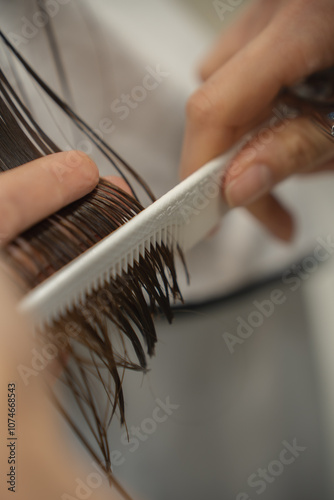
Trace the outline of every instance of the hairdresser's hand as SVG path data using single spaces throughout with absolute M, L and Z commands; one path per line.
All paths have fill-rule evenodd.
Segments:
M 89 193 L 97 185 L 99 178 L 99 171 L 94 162 L 85 154 L 79 151 L 70 151 L 50 155 L 23 165 L 12 170 L 0 173 L 0 247 L 5 245 L 23 231 L 56 212 L 65 206 Z M 110 176 L 106 179 L 129 192 L 129 188 L 122 178 Z M 61 370 L 58 362 L 53 362 L 53 374 L 59 374 Z
M 13 491 L 17 500 L 76 498 L 87 495 L 93 500 L 101 500 L 107 498 L 115 500 L 119 498 L 115 491 L 110 492 L 107 481 L 88 460 L 85 464 L 81 456 L 69 447 L 67 432 L 55 408 L 50 402 L 46 391 L 45 380 L 47 373 L 36 361 L 41 348 L 33 337 L 31 325 L 17 314 L 16 303 L 19 298 L 2 270 L 0 261 L 0 315 L 1 323 L 0 336 L 1 340 L 0 353 L 0 379 L 2 383 L 2 396 L 0 400 L 0 422 L 8 422 L 8 408 L 7 388 L 13 389 L 15 383 L 16 407 L 17 411 L 14 417 L 18 432 L 16 441 L 8 441 L 8 428 L 3 424 L 0 429 L 0 466 L 4 479 L 0 485 L 0 498 L 4 500 L 13 498 Z M 8 241 L 25 229 L 71 202 L 83 196 L 93 189 L 98 181 L 98 171 L 96 165 L 86 156 L 81 153 L 72 152 L 52 155 L 0 175 L 0 232 L 4 236 L 3 241 Z M 15 465 L 7 463 L 11 452 L 15 455 Z M 121 179 L 109 179 L 124 189 Z M 11 401 L 13 392 L 8 392 Z M 22 378 L 22 374 L 30 375 Z
M 181 165 L 181 175 L 185 177 L 209 160 L 227 150 L 241 137 L 271 115 L 276 97 L 283 86 L 289 86 L 318 70 L 334 65 L 334 4 L 332 0 L 254 0 L 248 9 L 221 39 L 202 67 L 201 73 L 205 84 L 190 98 L 187 109 L 187 123 Z M 231 165 L 223 187 L 224 195 L 231 206 L 245 206 L 277 236 L 283 239 L 290 239 L 292 232 L 292 222 L 290 216 L 270 193 L 273 186 L 292 174 L 334 167 L 334 144 L 319 133 L 307 119 L 297 118 L 258 137 Z
M 59 153 L 44 157 L 12 170 L 0 173 L 0 244 L 4 244 L 29 227 L 65 206 L 90 192 L 98 184 L 99 175 L 98 168 L 88 156 L 78 150 Z
M 97 469 L 81 448 L 75 449 L 72 439 L 69 439 L 68 430 L 56 408 L 49 399 L 45 384 L 46 370 L 36 361 L 41 352 L 41 345 L 33 337 L 30 324 L 17 314 L 16 305 L 17 297 L 8 278 L 2 271 L 0 262 L 0 316 L 1 320 L 0 335 L 1 340 L 0 355 L 0 374 L 1 386 L 0 409 L 0 467 L 2 478 L 0 485 L 0 500 L 39 500 L 46 499 L 51 500 L 88 498 L 92 500 L 120 500 L 114 489 L 110 491 L 107 479 Z M 8 431 L 9 414 L 13 409 L 13 394 L 15 394 L 15 415 L 9 417 L 15 419 L 15 436 L 9 436 Z M 16 460 L 9 464 L 8 459 Z M 18 438 L 11 441 L 11 437 Z

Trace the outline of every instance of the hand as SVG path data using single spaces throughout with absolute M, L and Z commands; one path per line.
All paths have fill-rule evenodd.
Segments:
M 0 499 L 5 500 L 15 499 L 20 500 L 35 500 L 44 499 L 53 500 L 79 498 L 122 500 L 115 489 L 110 490 L 108 481 L 91 458 L 79 446 L 77 452 L 73 446 L 73 440 L 69 438 L 69 431 L 65 424 L 50 400 L 45 383 L 47 372 L 44 368 L 36 367 L 37 352 L 41 357 L 41 344 L 34 340 L 30 326 L 17 312 L 16 307 L 17 298 L 11 284 L 0 268 L 0 316 L 1 320 L 0 377 L 1 386 L 0 409 L 0 419 L 2 423 L 0 430 L 0 467 L 3 479 L 0 484 Z M 15 423 L 14 436 L 8 434 L 8 418 L 12 418 L 10 430 L 14 419 Z M 11 413 L 13 409 L 13 390 L 15 395 L 15 414 Z M 9 437 L 17 437 L 16 441 L 11 441 Z M 7 393 L 10 399 L 9 409 Z M 8 459 L 16 461 L 8 463 Z M 47 378 L 50 382 L 50 373 Z M 12 392 L 7 392 L 8 387 Z
M 99 177 L 98 168 L 88 156 L 79 151 L 70 151 L 50 155 L 0 174 L 0 238 L 3 245 L 31 226 L 91 191 L 97 185 Z
M 24 320 L 16 311 L 17 295 L 0 266 L 0 308 L 1 328 L 0 369 L 1 377 L 0 419 L 4 424 L 8 419 L 7 385 L 15 382 L 16 406 L 15 420 L 17 431 L 15 445 L 15 498 L 22 500 L 76 498 L 85 488 L 85 495 L 89 494 L 89 483 L 95 485 L 91 490 L 90 499 L 95 500 L 106 498 L 114 499 L 119 498 L 114 489 L 110 494 L 108 482 L 102 473 L 98 472 L 89 458 L 84 464 L 81 456 L 68 447 L 68 429 L 64 428 L 62 420 L 48 398 L 44 381 L 48 371 L 41 369 L 37 372 L 33 363 L 41 347 L 33 338 L 29 322 Z M 97 167 L 87 156 L 80 152 L 56 153 L 0 175 L 0 231 L 3 235 L 3 242 L 9 241 L 19 233 L 66 205 L 90 192 L 97 184 L 99 176 Z M 3 477 L 0 487 L 0 496 L 3 500 L 13 498 L 13 492 L 7 489 L 11 486 L 7 474 L 12 473 L 8 459 L 10 451 L 6 424 L 0 427 L 0 467 Z M 123 181 L 116 178 L 108 178 L 124 189 Z M 19 375 L 30 369 L 29 378 L 24 378 Z
M 285 86 L 290 86 L 314 72 L 334 65 L 334 31 L 332 27 L 334 16 L 334 0 L 255 0 L 248 9 L 221 39 L 202 67 L 201 72 L 204 83 L 189 100 L 187 108 L 187 123 L 181 162 L 181 174 L 184 178 L 205 163 L 231 147 L 238 139 L 261 123 L 271 114 L 279 91 Z M 291 239 L 293 226 L 291 217 L 270 192 L 275 185 L 292 174 L 334 167 L 334 144 L 319 132 L 307 118 L 298 117 L 283 124 L 255 137 L 235 159 L 229 169 L 223 187 L 223 193 L 230 206 L 245 206 L 277 237 L 287 240 Z

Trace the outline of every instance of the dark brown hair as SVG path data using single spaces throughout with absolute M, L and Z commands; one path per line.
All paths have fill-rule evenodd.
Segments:
M 62 367 L 61 381 L 70 389 L 72 396 L 86 423 L 87 430 L 84 434 L 59 398 L 53 393 L 54 401 L 81 441 L 106 473 L 111 477 L 111 467 L 108 428 L 114 415 L 118 413 L 121 423 L 125 425 L 125 409 L 122 382 L 125 369 L 145 372 L 147 368 L 146 354 L 152 357 L 157 339 L 153 318 L 154 313 L 161 310 L 168 320 L 172 320 L 171 302 L 182 299 L 177 282 L 173 250 L 162 243 L 148 250 L 125 272 L 115 278 L 110 277 L 98 289 L 86 294 L 81 304 L 44 328 L 39 337 L 41 342 L 53 340 L 54 345 L 66 350 L 66 357 L 60 356 Z M 5 261 L 19 284 L 26 291 L 32 289 L 143 210 L 129 179 L 131 178 L 141 186 L 153 202 L 154 197 L 147 185 L 108 145 L 45 84 L 0 31 L 0 36 L 33 78 L 47 94 L 108 159 L 131 188 L 131 195 L 102 178 L 91 193 L 54 214 L 23 233 L 3 249 Z M 0 68 L 0 171 L 9 170 L 30 161 L 60 150 L 38 125 Z M 97 395 L 96 385 L 101 385 L 106 397 L 102 406 Z M 113 479 L 119 490 L 127 497 L 121 486 Z M 97 444 L 97 448 L 91 444 L 92 440 Z
M 70 390 L 74 400 L 85 420 L 90 437 L 83 433 L 57 396 L 53 395 L 56 404 L 76 434 L 105 472 L 111 477 L 111 467 L 108 428 L 114 415 L 118 413 L 122 424 L 125 424 L 125 409 L 122 383 L 125 369 L 145 372 L 147 368 L 146 355 L 152 356 L 157 339 L 152 315 L 159 310 L 171 321 L 172 317 L 171 301 L 182 299 L 177 282 L 173 250 L 162 244 L 147 250 L 126 272 L 105 282 L 98 290 L 87 293 L 81 304 L 65 314 L 42 332 L 41 339 L 53 339 L 54 343 L 66 347 L 67 357 L 59 356 L 63 369 L 61 380 Z M 147 185 L 76 113 L 51 90 L 0 32 L 0 37 L 33 78 L 45 92 L 95 145 L 112 164 L 116 170 L 127 182 L 132 192 L 132 196 L 102 178 L 93 192 L 31 228 L 6 246 L 4 253 L 8 265 L 25 291 L 32 289 L 143 210 L 130 179 L 140 185 L 153 202 L 154 197 Z M 38 125 L 0 69 L 0 170 L 7 170 L 60 150 Z M 282 94 L 282 99 L 297 107 L 312 117 L 330 136 L 334 135 L 332 111 L 333 101 L 305 97 L 290 89 Z M 102 409 L 96 396 L 96 384 L 100 385 L 105 393 L 106 406 Z M 317 76 L 318 85 L 325 77 L 333 84 L 333 70 Z M 125 498 L 129 498 L 117 481 L 112 479 Z M 97 450 L 91 443 L 91 437 L 97 445 Z M 313 80 L 308 84 L 315 89 Z

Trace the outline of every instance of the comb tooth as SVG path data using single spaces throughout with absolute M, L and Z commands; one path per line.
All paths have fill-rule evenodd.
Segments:
M 122 267 L 122 272 L 123 270 L 126 274 L 128 271 L 128 261 L 126 256 L 125 258 L 122 258 L 121 263 L 122 261 L 121 269 Z
M 178 226 L 176 222 L 174 225 L 174 231 L 173 244 L 173 248 L 175 248 L 177 244 L 178 238 Z
M 167 246 L 169 246 L 171 241 L 171 226 L 168 225 L 164 227 L 162 231 L 162 243 L 163 243 Z
M 149 240 L 150 245 L 155 249 L 156 247 L 156 234 L 155 234 L 151 235 L 151 236 Z
M 89 295 L 87 296 L 91 295 L 94 289 L 94 280 L 93 280 L 87 284 L 85 288 L 85 294 Z M 83 300 L 83 292 L 80 292 L 80 300 Z
M 108 272 L 108 283 L 111 283 L 112 278 L 114 278 L 115 272 L 116 271 L 112 268 L 110 268 Z
M 166 241 L 166 245 L 170 248 L 172 247 L 173 241 L 173 225 L 167 227 L 166 232 L 167 232 Z
M 161 243 L 165 243 L 166 241 L 167 236 L 167 232 L 166 227 L 163 227 L 161 231 L 160 245 Z
M 100 286 L 100 280 L 98 275 L 93 281 L 93 291 L 97 292 Z
M 161 243 L 162 243 L 166 244 L 167 238 L 168 237 L 167 228 L 165 225 L 162 229 L 161 234 Z
M 93 290 L 92 291 L 93 287 L 93 283 L 91 282 L 87 284 L 86 291 L 89 296 L 91 294 Z
M 89 295 L 88 294 L 86 290 L 84 289 L 83 289 L 80 295 L 80 300 L 83 304 L 84 303 L 86 302 Z M 95 280 L 93 280 L 92 285 L 92 293 L 95 289 Z
M 172 246 L 173 238 L 173 225 L 169 225 L 167 229 L 167 243 L 168 247 L 170 247 Z
M 109 275 L 109 284 L 112 279 L 115 279 L 115 277 L 117 273 L 119 270 L 119 264 L 117 263 L 116 265 L 110 268 Z
M 169 229 L 169 244 L 170 248 L 172 248 L 174 247 L 175 235 L 175 224 L 173 223 Z
M 162 235 L 161 227 L 158 233 L 159 234 L 155 234 L 155 248 L 157 248 L 161 243 L 161 233 Z
M 156 244 L 159 245 L 161 244 L 162 230 L 160 227 L 156 234 Z
M 169 247 L 172 241 L 172 225 L 168 225 L 166 228 L 166 233 L 165 244 Z
M 182 240 L 181 239 L 181 233 L 180 226 L 177 222 L 175 225 L 175 231 L 174 248 L 176 248 L 177 247 L 178 241 Z
M 139 255 L 144 256 L 145 250 L 145 243 L 146 242 L 142 241 L 139 246 L 138 249 L 138 261 L 139 259 Z
M 133 263 L 138 262 L 138 246 L 137 246 L 133 249 L 132 253 L 132 257 Z
M 113 269 L 112 272 L 113 278 L 116 279 L 117 275 L 121 275 L 122 274 L 121 271 L 121 266 L 120 262 L 117 262 L 117 263 Z
M 180 243 L 180 247 L 182 248 L 184 244 L 184 231 L 182 231 L 182 227 L 181 225 L 177 225 L 176 230 L 176 240 L 175 245 L 176 247 L 179 241 Z
M 110 283 L 110 278 L 111 278 L 110 274 L 110 269 L 109 269 L 105 271 L 103 275 L 103 283 Z
M 135 260 L 134 256 L 135 250 L 132 251 L 132 252 L 127 255 L 129 255 L 128 266 L 129 264 L 132 268 L 133 267 L 134 261 Z
M 75 299 L 74 304 L 77 308 L 78 307 L 84 302 L 84 295 L 83 291 L 80 291 Z
M 71 302 L 65 305 L 63 309 L 63 313 L 66 313 L 67 309 L 70 312 L 72 312 L 74 309 L 76 305 L 80 305 L 79 302 L 80 301 L 73 301 L 75 302 Z
M 103 282 L 104 272 L 100 273 L 99 273 L 97 277 L 97 283 L 99 290 L 103 284 Z
M 184 231 L 182 231 L 182 225 L 176 224 L 176 235 L 175 242 L 175 246 L 176 248 L 178 244 L 179 245 L 181 249 L 182 248 L 184 244 Z

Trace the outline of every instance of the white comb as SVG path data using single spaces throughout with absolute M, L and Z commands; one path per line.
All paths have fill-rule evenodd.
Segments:
M 228 209 L 221 193 L 221 184 L 225 169 L 233 154 L 229 153 L 213 160 L 202 167 L 124 225 L 92 247 L 27 294 L 19 304 L 19 311 L 33 316 L 39 325 L 51 324 L 53 320 L 58 320 L 63 313 L 84 302 L 86 297 L 104 283 L 124 272 L 148 249 L 162 243 L 171 248 L 178 246 L 185 252 L 194 246 L 214 228 Z

